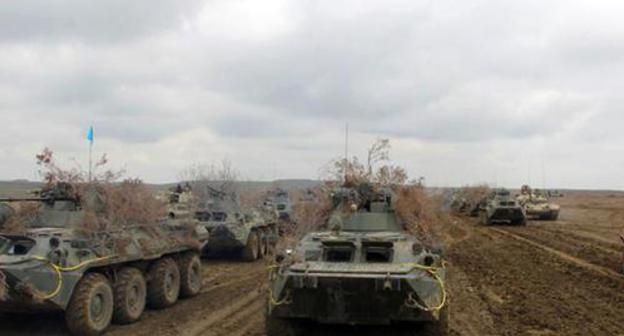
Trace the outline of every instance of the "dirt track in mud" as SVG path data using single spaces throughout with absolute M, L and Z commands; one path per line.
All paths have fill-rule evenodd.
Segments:
M 592 193 L 557 199 L 564 206 L 559 222 L 530 222 L 527 227 L 480 227 L 472 219 L 453 218 L 443 233 L 448 245 L 447 256 L 449 260 L 449 286 L 451 298 L 451 327 L 453 335 L 615 335 L 624 334 L 624 278 L 618 274 L 621 267 L 621 244 L 617 235 L 624 227 L 624 199 L 621 194 L 613 195 Z M 198 297 L 180 302 L 174 307 L 160 311 L 148 311 L 140 322 L 127 326 L 113 326 L 108 335 L 182 335 L 264 335 L 265 262 L 245 263 L 232 260 L 209 260 L 204 263 L 204 289 Z M 62 316 L 57 315 L 17 316 L 0 315 L 0 335 L 65 335 Z M 351 334 L 369 334 L 369 330 L 345 331 Z M 390 329 L 372 333 L 395 334 Z

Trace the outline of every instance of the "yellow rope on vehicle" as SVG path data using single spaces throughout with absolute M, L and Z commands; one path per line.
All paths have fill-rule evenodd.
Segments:
M 289 292 L 287 290 L 286 296 L 281 300 L 275 300 L 272 289 L 269 286 L 268 292 L 269 290 L 269 301 L 271 305 L 277 307 L 275 306 L 287 305 L 291 303 Z
M 55 273 L 56 277 L 56 286 L 54 290 L 49 293 L 39 297 L 40 299 L 44 300 L 48 300 L 58 296 L 62 289 L 63 285 L 63 272 L 72 272 L 78 270 L 87 266 L 90 264 L 112 258 L 111 256 L 107 257 L 97 258 L 86 261 L 74 266 L 68 267 L 62 267 L 57 265 L 53 263 L 48 259 L 43 257 L 35 256 L 31 259 L 39 261 L 44 263 L 52 268 Z
M 434 311 L 438 311 L 442 309 L 446 305 L 447 297 L 447 293 L 444 282 L 437 272 L 440 268 L 436 267 L 426 266 L 418 264 L 410 264 L 413 268 L 422 270 L 426 272 L 435 279 L 440 289 L 440 292 L 442 297 L 438 306 L 432 308 L 423 306 L 417 303 L 413 296 L 413 292 L 409 294 L 408 298 L 405 304 L 411 308 L 415 308 L 430 312 Z M 444 262 L 443 265 L 444 268 Z

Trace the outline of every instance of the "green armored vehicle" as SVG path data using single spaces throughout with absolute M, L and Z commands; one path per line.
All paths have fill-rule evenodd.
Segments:
M 370 187 L 363 186 L 357 189 L 340 189 L 332 195 L 334 210 L 328 222 L 329 231 L 309 233 L 298 244 L 295 249 L 276 259 L 279 263 L 270 270 L 269 296 L 266 319 L 266 335 L 300 335 L 307 323 L 358 325 L 389 325 L 395 323 L 413 323 L 428 333 L 445 334 L 448 327 L 448 311 L 445 284 L 446 267 L 440 251 L 435 251 L 413 236 L 405 232 L 393 208 L 393 193 L 388 190 L 373 191 Z
M 132 323 L 140 318 L 146 306 L 154 308 L 164 308 L 172 305 L 181 297 L 190 297 L 198 294 L 201 286 L 201 266 L 199 255 L 203 243 L 207 238 L 207 233 L 203 228 L 190 223 L 170 222 L 125 226 L 112 231 L 89 230 L 84 227 L 86 213 L 82 205 L 88 203 L 74 196 L 69 185 L 60 184 L 44 191 L 36 198 L 4 199 L 0 202 L 39 202 L 40 206 L 34 215 L 20 219 L 23 230 L 9 234 L 0 233 L 0 307 L 0 311 L 15 313 L 20 312 L 31 313 L 41 311 L 63 311 L 70 332 L 75 335 L 97 335 L 103 333 L 112 322 L 123 324 Z M 17 215 L 5 204 L 0 209 L 3 214 L 0 229 Z
M 526 225 L 526 215 L 522 206 L 513 198 L 508 190 L 502 189 L 493 192 L 487 200 L 483 211 L 481 211 L 481 222 L 485 225 L 495 225 L 499 224 L 514 225 Z
M 260 210 L 248 211 L 243 211 L 236 193 L 227 193 L 208 187 L 210 199 L 200 211 L 195 211 L 195 218 L 201 222 L 210 233 L 210 238 L 204 249 L 205 254 L 225 253 L 230 252 L 240 253 L 241 258 L 246 261 L 253 261 L 263 257 L 271 252 L 277 240 L 277 229 L 275 220 Z
M 539 220 L 546 220 L 557 221 L 560 211 L 560 206 L 556 204 L 549 202 L 545 195 L 537 190 L 532 190 L 529 186 L 525 185 L 521 187 L 521 193 L 515 198 L 525 210 L 527 217 Z
M 169 218 L 174 219 L 187 219 L 192 217 L 192 210 L 193 196 L 191 188 L 188 182 L 184 187 L 179 184 L 174 188 L 167 194 L 167 214 Z
M 273 198 L 273 202 L 275 206 L 279 219 L 283 221 L 292 221 L 292 216 L 291 214 L 292 210 L 292 206 L 289 195 L 288 191 L 281 189 L 275 191 Z

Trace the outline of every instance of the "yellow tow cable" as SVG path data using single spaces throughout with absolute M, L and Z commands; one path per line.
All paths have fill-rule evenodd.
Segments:
M 427 311 L 438 311 L 442 309 L 446 304 L 447 298 L 447 294 L 444 281 L 441 278 L 437 273 L 440 268 L 436 267 L 426 266 L 419 264 L 410 264 L 408 265 L 416 269 L 422 270 L 426 272 L 435 279 L 440 289 L 442 297 L 438 306 L 431 308 L 423 306 L 417 303 L 413 296 L 414 293 L 410 293 L 406 302 L 406 306 L 412 308 L 416 308 L 421 309 Z M 443 261 L 443 267 L 445 267 L 445 263 Z
M 74 266 L 68 267 L 62 267 L 52 263 L 49 259 L 37 256 L 32 257 L 32 259 L 42 262 L 50 267 L 54 270 L 56 277 L 56 287 L 53 291 L 38 298 L 44 300 L 48 300 L 53 298 L 57 296 L 61 292 L 63 285 L 63 272 L 72 272 L 80 269 L 90 264 L 112 258 L 112 256 L 93 259 L 86 261 Z
M 287 292 L 285 297 L 281 300 L 276 300 L 274 297 L 273 292 L 270 286 L 269 286 L 268 290 L 269 298 L 269 303 L 273 306 L 279 306 L 289 304 L 291 303 L 289 292 Z M 274 264 L 267 266 L 267 271 L 269 272 L 270 276 L 275 270 L 280 268 L 280 265 Z
M 437 267 L 427 266 L 415 263 L 409 263 L 407 266 L 424 271 L 435 279 L 440 289 L 442 297 L 438 306 L 431 308 L 422 306 L 417 303 L 413 297 L 413 293 L 410 292 L 406 305 L 411 308 L 416 308 L 428 311 L 439 311 L 446 305 L 447 297 L 447 293 L 444 282 L 436 272 L 441 268 Z M 269 286 L 269 298 L 270 302 L 273 306 L 277 306 L 291 303 L 288 293 L 283 300 L 275 300 L 272 290 Z M 279 269 L 280 266 L 274 264 L 267 267 L 268 272 L 273 272 L 275 269 Z M 446 267 L 446 263 L 443 260 L 442 267 Z

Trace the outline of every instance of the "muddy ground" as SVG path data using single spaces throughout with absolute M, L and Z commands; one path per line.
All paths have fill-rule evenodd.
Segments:
M 451 313 L 452 335 L 624 335 L 624 277 L 620 276 L 622 246 L 617 235 L 624 229 L 624 194 L 604 193 L 576 193 L 557 200 L 564 207 L 558 222 L 530 222 L 527 227 L 481 227 L 471 219 L 452 218 L 443 233 L 446 239 L 450 271 Z M 198 297 L 180 302 L 174 307 L 161 311 L 148 311 L 140 322 L 127 326 L 113 326 L 108 335 L 170 336 L 217 335 L 264 335 L 265 262 L 244 263 L 233 260 L 205 260 L 204 265 L 204 289 Z M 66 333 L 61 315 L 36 315 L 30 316 L 0 315 L 0 335 L 62 335 Z M 325 334 L 395 334 L 392 329 L 325 330 Z

